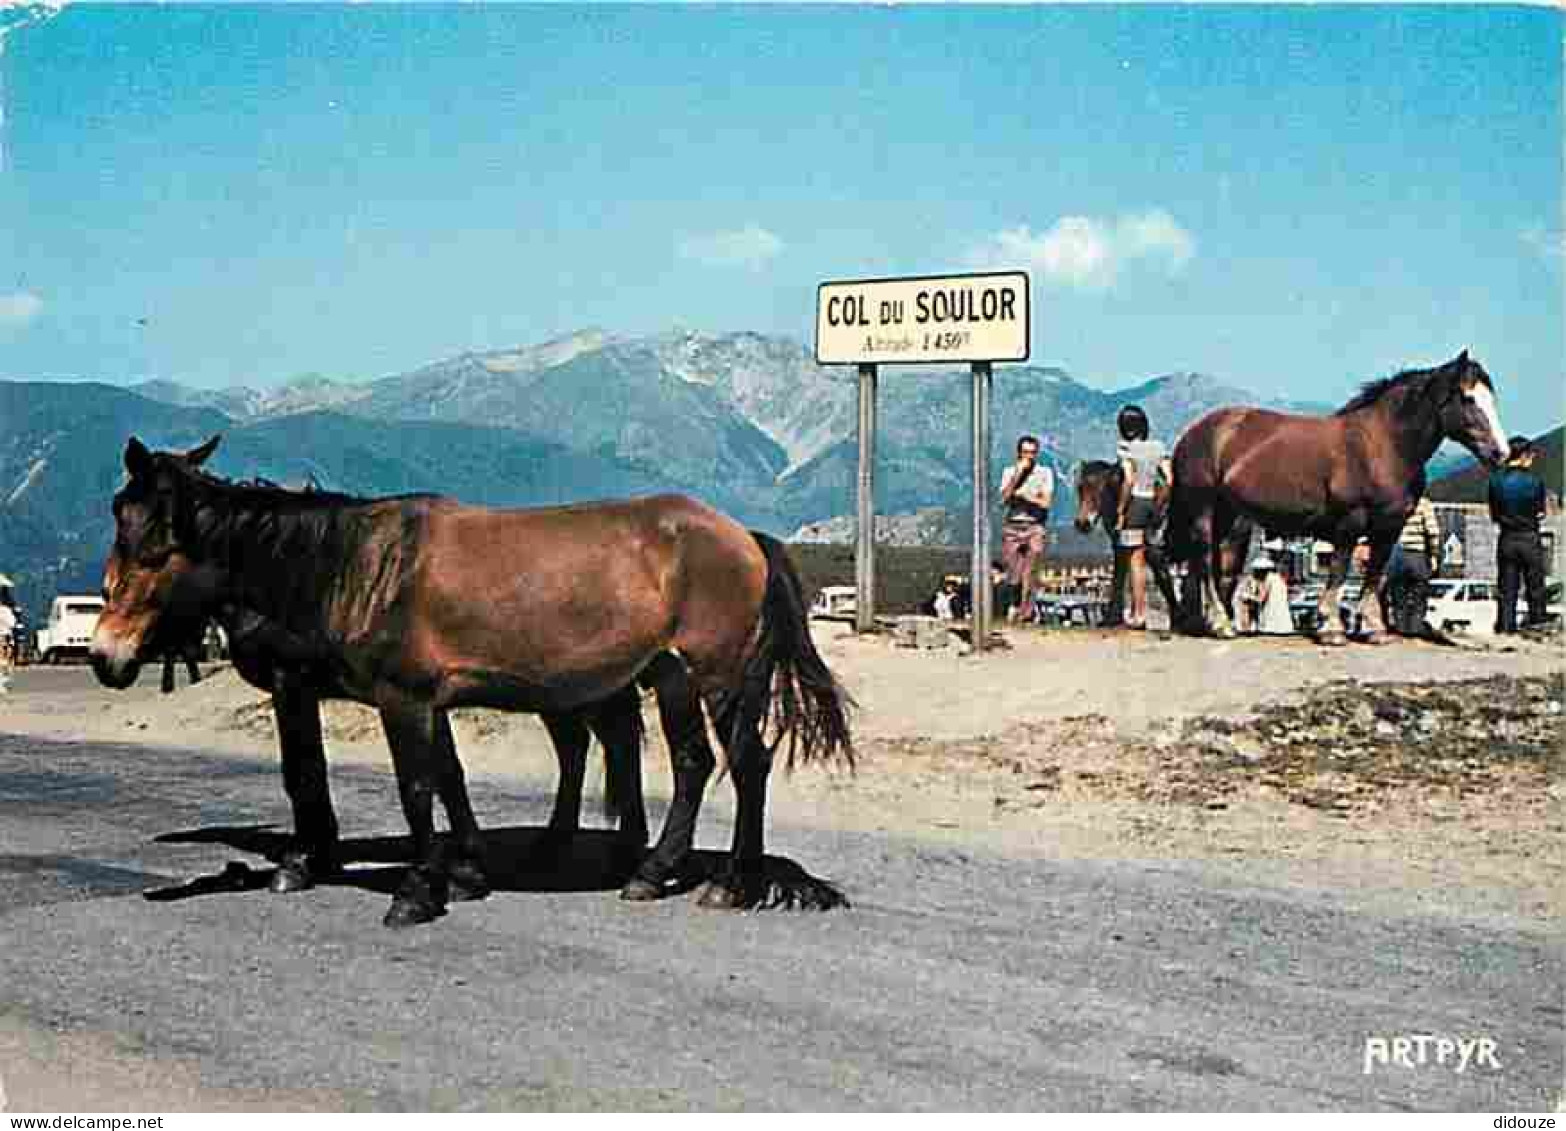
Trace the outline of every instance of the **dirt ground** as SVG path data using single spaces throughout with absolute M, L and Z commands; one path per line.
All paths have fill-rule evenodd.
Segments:
M 1303 639 L 1203 640 L 1091 630 L 1010 630 L 1004 648 L 980 656 L 900 648 L 887 636 L 857 637 L 840 624 L 816 622 L 817 643 L 856 700 L 857 769 L 806 767 L 775 776 L 770 811 L 774 824 L 891 832 L 1011 855 L 1216 862 L 1255 882 L 1308 885 L 1351 900 L 1459 915 L 1500 915 L 1545 925 L 1564 911 L 1559 878 L 1566 855 L 1562 810 L 1566 650 L 1560 638 L 1443 646 L 1419 641 L 1324 650 Z M 83 669 L 81 694 L 0 698 L 0 728 L 14 732 L 195 747 L 269 759 L 276 757 L 268 704 L 226 669 L 168 698 L 141 689 L 119 697 L 97 689 Z M 458 745 L 468 772 L 551 781 L 555 761 L 537 719 L 477 711 L 457 713 Z M 333 762 L 390 765 L 374 714 L 352 704 L 331 704 L 327 713 L 328 746 Z M 669 795 L 666 754 L 650 710 L 653 736 L 644 776 L 654 798 Z M 729 788 L 720 782 L 708 790 L 714 808 L 730 806 Z

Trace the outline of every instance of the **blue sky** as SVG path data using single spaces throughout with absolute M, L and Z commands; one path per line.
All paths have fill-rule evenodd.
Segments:
M 529 344 L 588 326 L 620 331 L 751 329 L 811 341 L 816 283 L 826 279 L 1022 267 L 1034 278 L 1034 356 L 1105 388 L 1190 368 L 1263 393 L 1340 401 L 1363 379 L 1472 350 L 1496 376 L 1508 429 L 1537 432 L 1563 419 L 1562 14 L 1549 8 L 1098 6 L 70 5 L 27 26 L 5 13 L 0 186 L 0 376 L 270 384 L 308 371 L 368 379 L 462 352 Z

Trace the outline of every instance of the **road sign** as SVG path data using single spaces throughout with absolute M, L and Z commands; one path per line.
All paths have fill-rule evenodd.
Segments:
M 819 364 L 898 364 L 1026 361 L 1029 357 L 1031 319 L 1028 276 L 1024 271 L 947 276 L 825 282 L 818 287 L 816 357 Z

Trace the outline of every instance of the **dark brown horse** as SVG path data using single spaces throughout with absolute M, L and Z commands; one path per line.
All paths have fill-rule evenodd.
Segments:
M 701 794 L 716 763 L 706 737 L 704 707 L 725 750 L 738 801 L 734 842 L 725 866 L 703 891 L 702 903 L 734 907 L 777 901 L 827 907 L 842 901 L 835 889 L 796 870 L 770 870 L 763 849 L 765 788 L 775 749 L 786 742 L 789 761 L 851 755 L 845 696 L 810 641 L 803 592 L 783 547 L 692 500 L 676 496 L 533 510 L 493 511 L 427 495 L 374 500 L 224 481 L 200 471 L 217 438 L 188 454 L 152 452 L 132 438 L 125 451 L 129 482 L 113 501 L 118 533 L 104 580 L 107 603 L 92 650 L 95 672 L 108 686 L 127 686 L 142 661 L 159 655 L 205 616 L 222 620 L 235 652 L 260 658 L 256 681 L 283 688 L 278 722 L 306 757 L 283 761 L 303 845 L 335 839 L 320 779 L 318 699 L 348 697 L 378 707 L 389 742 L 417 860 L 386 918 L 392 924 L 424 921 L 440 913 L 447 881 L 482 883 L 479 836 L 444 712 L 478 705 L 557 716 L 590 710 L 639 683 L 655 688 L 675 767 L 675 793 L 663 834 L 626 889 L 632 898 L 658 895 L 689 855 Z M 451 818 L 452 850 L 442 854 L 434 840 L 431 805 L 438 794 Z
M 1094 460 L 1079 464 L 1076 475 L 1077 509 L 1074 524 L 1080 533 L 1089 533 L 1095 524 L 1100 525 L 1110 542 L 1113 562 L 1110 602 L 1104 624 L 1119 625 L 1123 620 L 1127 555 L 1120 543 L 1117 517 L 1125 471 L 1120 464 Z M 1154 517 L 1149 529 L 1146 550 L 1147 563 L 1169 610 L 1172 621 L 1178 621 L 1180 606 L 1160 540 L 1152 536 L 1154 530 L 1162 524 L 1168 501 L 1168 487 L 1161 482 L 1156 487 Z
M 1379 594 L 1387 562 L 1400 530 L 1426 488 L 1425 465 L 1445 438 L 1460 443 L 1486 464 L 1498 463 L 1508 451 L 1489 374 L 1465 351 L 1452 361 L 1431 369 L 1411 370 L 1369 384 L 1331 417 L 1311 417 L 1243 407 L 1215 409 L 1188 428 L 1176 444 L 1167 551 L 1174 560 L 1190 562 L 1194 607 L 1186 615 L 1224 637 L 1235 632 L 1220 594 L 1237 564 L 1223 552 L 1236 523 L 1247 517 L 1275 536 L 1306 536 L 1331 542 L 1336 548 L 1329 580 L 1320 599 L 1320 642 L 1340 645 L 1345 640 L 1338 599 L 1356 541 L 1365 537 L 1371 546 L 1360 610 L 1369 642 L 1385 640 Z

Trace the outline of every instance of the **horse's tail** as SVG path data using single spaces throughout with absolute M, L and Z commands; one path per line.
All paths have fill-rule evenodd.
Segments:
M 786 766 L 840 758 L 852 767 L 855 758 L 847 715 L 854 705 L 852 698 L 838 682 L 815 647 L 809 628 L 807 603 L 802 585 L 784 544 L 764 533 L 751 531 L 767 560 L 767 580 L 756 650 L 746 672 L 744 698 L 736 725 L 754 724 L 772 735 L 768 750 L 774 751 L 787 740 Z M 737 753 L 744 744 L 734 744 L 730 749 Z

